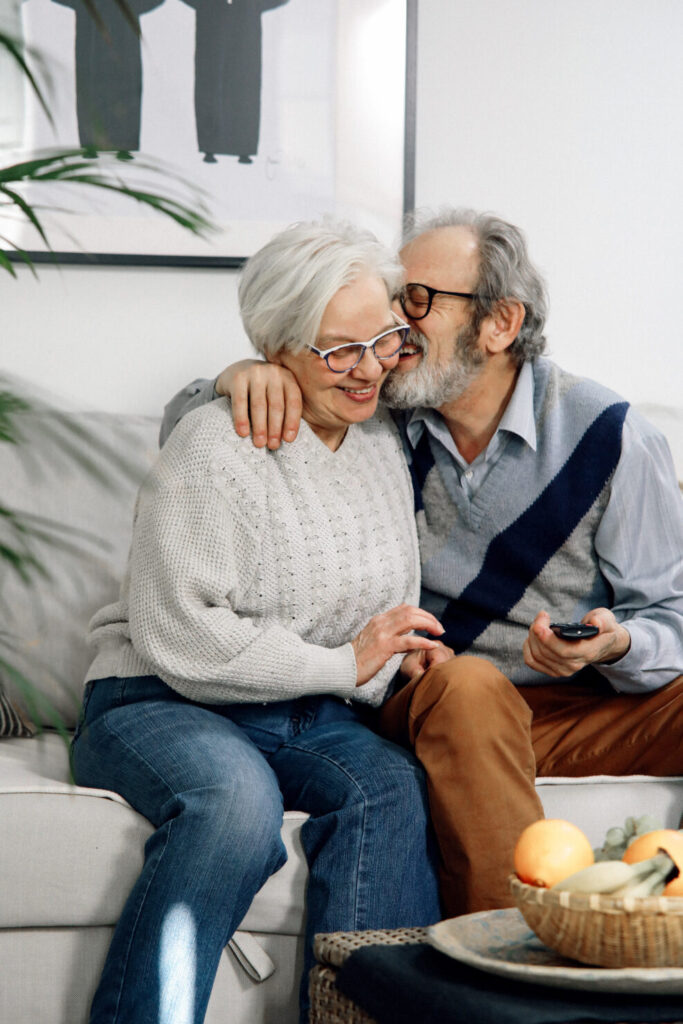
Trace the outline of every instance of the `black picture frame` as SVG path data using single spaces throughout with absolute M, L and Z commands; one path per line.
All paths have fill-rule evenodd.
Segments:
M 229 254 L 144 252 L 92 251 L 77 244 L 73 249 L 57 248 L 53 251 L 47 248 L 27 248 L 31 262 L 38 264 L 57 264 L 61 266 L 91 266 L 237 268 L 242 266 L 249 253 Z M 417 46 L 418 14 L 418 0 L 400 0 L 405 8 L 405 21 L 404 58 L 405 72 L 403 110 L 402 167 L 402 199 L 395 226 L 395 236 L 399 233 L 401 217 L 412 210 L 415 204 L 415 170 Z M 20 264 L 22 259 L 16 253 L 8 254 L 15 263 Z M 164 220 L 159 214 L 151 214 L 157 221 Z M 66 0 L 54 0 L 59 3 Z

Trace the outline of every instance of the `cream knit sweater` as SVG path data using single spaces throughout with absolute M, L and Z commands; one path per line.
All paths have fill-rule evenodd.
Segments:
M 419 600 L 419 559 L 410 479 L 396 429 L 384 411 L 368 422 L 350 426 L 340 448 L 332 453 L 303 421 L 296 441 L 275 452 L 254 448 L 250 439 L 237 437 L 226 399 L 220 399 L 187 415 L 175 428 L 138 495 L 129 561 L 118 601 L 102 609 L 92 618 L 90 638 L 97 651 L 86 680 L 154 674 L 191 700 L 210 703 L 277 701 L 305 695 L 328 694 L 379 705 L 403 656 L 396 654 L 370 682 L 357 688 L 355 658 L 350 642 L 376 613 Z

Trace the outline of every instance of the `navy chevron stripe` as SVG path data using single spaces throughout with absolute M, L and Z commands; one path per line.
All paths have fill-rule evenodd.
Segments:
M 423 508 L 422 489 L 428 473 L 435 463 L 429 440 L 429 432 L 425 426 L 418 443 L 413 451 L 410 466 L 413 485 L 415 509 L 416 513 Z
M 457 598 L 451 600 L 439 617 L 446 631 L 442 639 L 458 653 L 467 650 L 492 621 L 504 618 L 550 559 L 564 543 L 597 498 L 616 466 L 620 457 L 623 423 L 629 403 L 623 402 L 607 407 L 591 424 L 565 463 L 539 496 L 514 522 L 491 541 L 479 573 Z

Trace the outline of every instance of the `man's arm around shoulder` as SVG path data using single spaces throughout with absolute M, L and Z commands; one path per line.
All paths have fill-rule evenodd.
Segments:
M 174 427 L 187 413 L 219 397 L 215 389 L 216 380 L 197 379 L 180 390 L 168 403 L 165 407 L 159 435 L 159 442 L 160 448 L 164 445 Z

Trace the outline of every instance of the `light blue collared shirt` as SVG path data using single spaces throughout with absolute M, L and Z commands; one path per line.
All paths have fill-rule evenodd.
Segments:
M 615 663 L 595 665 L 618 691 L 642 692 L 660 687 L 683 672 L 683 507 L 670 452 L 665 438 L 631 407 L 624 423 L 621 455 L 611 483 L 610 498 L 592 543 L 599 568 L 613 595 L 611 610 L 631 635 L 631 649 Z M 515 437 L 535 452 L 538 444 L 534 412 L 534 376 L 532 363 L 523 364 L 510 401 L 488 446 L 470 465 L 461 455 L 441 415 L 433 409 L 418 408 L 411 414 L 405 427 L 410 448 L 415 449 L 425 429 L 448 453 L 464 494 L 471 503 L 494 465 L 505 456 L 509 441 Z M 595 605 L 589 593 L 573 613 L 578 621 Z M 451 550 L 442 554 L 457 563 L 459 551 Z
M 461 487 L 470 501 L 474 497 L 491 469 L 502 455 L 510 435 L 516 435 L 536 452 L 536 427 L 534 417 L 534 378 L 531 364 L 527 362 L 522 365 L 513 393 L 494 434 L 487 446 L 471 463 L 467 462 L 459 451 L 442 416 L 434 409 L 418 408 L 411 414 L 406 428 L 411 446 L 416 447 L 425 428 L 445 448 L 452 458 Z

